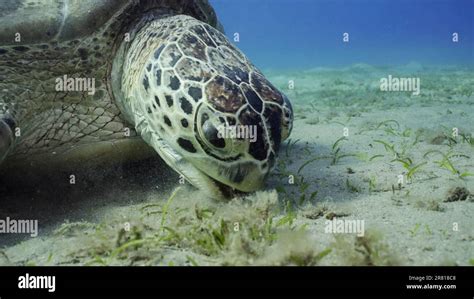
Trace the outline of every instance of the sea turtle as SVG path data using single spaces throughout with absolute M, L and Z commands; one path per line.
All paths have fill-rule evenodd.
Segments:
M 0 3 L 0 162 L 5 159 L 33 159 L 38 156 L 72 152 L 92 155 L 97 151 L 107 154 L 110 149 L 117 150 L 133 137 L 142 139 L 156 151 L 164 161 L 193 185 L 216 197 L 232 195 L 235 191 L 250 192 L 260 188 L 274 165 L 280 143 L 289 136 L 292 126 L 292 109 L 288 98 L 274 87 L 252 63 L 227 39 L 212 7 L 206 0 L 171 0 L 139 1 L 95 0 L 7 0 Z

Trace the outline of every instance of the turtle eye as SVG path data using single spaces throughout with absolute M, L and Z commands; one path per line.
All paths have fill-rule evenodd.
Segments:
M 207 112 L 203 112 L 200 117 L 201 119 L 200 124 L 201 122 L 200 132 L 201 138 L 207 145 L 210 148 L 218 149 L 220 151 L 226 151 L 226 145 L 231 145 L 226 140 L 225 136 L 223 136 L 221 131 L 219 131 L 220 127 L 214 124 L 219 122 L 216 116 Z
M 215 147 L 221 149 L 225 148 L 226 143 L 224 138 L 222 138 L 217 129 L 212 123 L 210 120 L 206 120 L 203 124 L 203 133 L 206 140 L 207 141 Z
M 232 154 L 234 145 L 232 138 L 228 137 L 225 133 L 226 122 L 223 116 L 205 106 L 201 105 L 197 109 L 197 120 L 196 122 L 197 140 L 206 152 L 221 157 L 226 157 Z

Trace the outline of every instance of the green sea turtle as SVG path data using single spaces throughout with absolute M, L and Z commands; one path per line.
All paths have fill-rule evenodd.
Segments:
M 215 197 L 228 196 L 235 191 L 250 192 L 261 188 L 275 161 L 280 144 L 290 133 L 292 125 L 292 108 L 286 96 L 276 89 L 246 57 L 228 41 L 212 7 L 206 0 L 161 0 L 157 1 L 71 0 L 44 1 L 36 0 L 5 0 L 0 5 L 0 161 L 31 159 L 37 157 L 79 154 L 93 155 L 97 152 L 107 155 L 125 145 L 131 139 L 141 138 L 159 154 L 164 161 L 193 185 Z

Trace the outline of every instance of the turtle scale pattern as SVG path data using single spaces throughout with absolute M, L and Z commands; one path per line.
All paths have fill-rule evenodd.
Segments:
M 200 188 L 209 186 L 222 179 L 221 183 L 250 191 L 258 187 L 273 167 L 280 143 L 290 134 L 292 125 L 292 110 L 289 100 L 272 85 L 254 65 L 216 29 L 221 28 L 213 11 L 206 1 L 163 1 L 133 1 L 125 5 L 93 32 L 87 32 L 88 28 L 64 22 L 65 18 L 53 38 L 40 43 L 0 45 L 0 118 L 13 129 L 22 129 L 8 157 L 32 157 L 39 153 L 64 152 L 78 145 L 101 143 L 140 137 L 155 149 L 169 165 L 179 172 L 189 174 L 188 180 Z M 257 127 L 256 143 L 243 138 L 224 139 L 216 138 L 216 118 L 224 126 L 244 125 Z M 57 91 L 55 80 L 64 75 L 73 78 L 93 78 L 95 82 L 95 95 L 89 95 L 83 91 Z M 124 34 L 129 34 L 130 41 L 124 41 Z M 4 32 L 0 32 L 0 39 L 4 38 Z
M 98 23 L 99 27 L 85 26 L 95 30 L 84 36 L 77 36 L 81 30 L 64 28 L 62 34 L 58 30 L 51 30 L 52 34 L 43 36 L 44 40 L 52 35 L 57 37 L 29 45 L 26 28 L 22 43 L 15 43 L 7 45 L 0 45 L 0 116 L 12 115 L 14 125 L 12 129 L 19 128 L 20 138 L 16 138 L 10 157 L 19 159 L 36 154 L 66 151 L 73 146 L 101 141 L 113 141 L 137 136 L 134 128 L 125 122 L 108 86 L 111 66 L 117 45 L 123 35 L 144 11 L 153 10 L 155 14 L 150 14 L 150 18 L 156 18 L 158 14 L 164 14 L 168 12 L 188 14 L 217 27 L 217 20 L 212 9 L 204 11 L 208 2 L 199 1 L 167 0 L 163 1 L 136 1 L 126 6 L 126 1 L 120 1 L 123 7 L 103 24 Z M 57 92 L 55 80 L 65 74 L 71 78 L 94 78 L 96 93 L 91 97 L 86 93 L 78 91 Z M 58 1 L 57 8 L 58 19 L 62 19 L 65 1 Z M 2 14 L 13 13 L 22 6 L 17 1 L 9 7 L 10 11 L 4 10 Z M 44 3 L 29 1 L 34 5 L 39 9 Z M 76 38 L 68 39 L 71 35 Z M 199 6 L 193 4 L 201 2 Z
M 209 156 L 232 165 L 219 175 L 228 176 L 235 182 L 244 179 L 247 169 L 241 162 L 247 160 L 249 164 L 258 164 L 260 172 L 267 174 L 273 168 L 281 140 L 288 137 L 291 127 L 292 109 L 288 99 L 266 80 L 261 72 L 215 28 L 185 16 L 176 16 L 157 21 L 145 30 L 140 32 L 136 39 L 142 42 L 130 46 L 138 48 L 130 59 L 130 63 L 124 67 L 130 81 L 121 84 L 130 90 L 137 85 L 133 78 L 139 78 L 141 92 L 149 96 L 142 96 L 140 102 L 148 125 L 177 150 L 184 150 L 189 159 Z M 256 142 L 250 143 L 244 140 L 234 139 L 230 151 L 220 150 L 222 139 L 201 137 L 198 128 L 202 127 L 207 119 L 217 111 L 221 113 L 220 122 L 227 127 L 238 125 L 245 126 L 255 126 L 257 130 Z M 155 43 L 152 47 L 141 47 L 141 44 Z M 152 54 L 149 49 L 156 49 Z M 145 69 L 139 66 L 146 65 Z

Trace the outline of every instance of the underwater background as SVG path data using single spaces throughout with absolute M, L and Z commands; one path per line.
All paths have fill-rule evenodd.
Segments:
M 156 155 L 143 161 L 125 161 L 120 164 L 102 166 L 100 156 L 89 159 L 98 165 L 76 175 L 81 178 L 75 186 L 61 186 L 48 177 L 29 189 L 16 182 L 0 185 L 0 218 L 39 219 L 39 237 L 31 238 L 26 235 L 0 235 L 0 265 L 371 265 L 474 265 L 474 33 L 474 0 L 402 0 L 398 1 L 378 0 L 342 1 L 337 0 L 210 0 L 228 37 L 291 101 L 294 113 L 293 129 L 289 138 L 282 144 L 276 166 L 263 190 L 227 201 L 216 201 L 187 184 L 181 185 L 177 174 Z M 382 90 L 381 81 L 390 77 L 418 80 L 418 90 Z M 29 182 L 39 180 L 38 176 L 20 173 Z M 343 226 L 356 222 L 355 231 Z M 10 179 L 10 172 L 3 176 L 0 170 L 0 179 Z M 59 173 L 59 182 L 70 173 Z M 348 33 L 348 42 L 344 42 L 344 33 Z
M 358 1 L 330 0 L 244 0 L 240 1 L 224 0 L 212 0 L 211 2 L 224 26 L 227 36 L 233 41 L 235 31 L 240 34 L 239 48 L 261 68 L 285 68 L 296 69 L 326 66 L 341 66 L 358 63 L 365 63 L 375 65 L 396 65 L 405 64 L 415 61 L 422 64 L 472 66 L 474 62 L 474 1 L 470 0 L 451 1 L 447 0 L 392 1 L 384 0 L 362 0 Z M 452 32 L 459 33 L 459 43 L 452 43 Z M 343 33 L 349 33 L 349 43 L 342 43 Z

